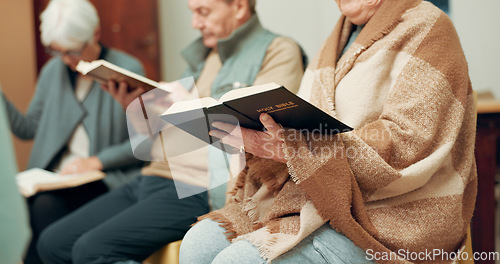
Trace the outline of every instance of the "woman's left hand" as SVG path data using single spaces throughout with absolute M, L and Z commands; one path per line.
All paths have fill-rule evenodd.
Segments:
M 58 172 L 62 175 L 73 174 L 77 174 L 93 170 L 102 170 L 103 168 L 102 162 L 95 156 L 87 158 L 79 159 L 78 159 L 64 166 L 60 172 Z
M 108 92 L 115 100 L 121 104 L 124 110 L 126 110 L 129 104 L 144 93 L 146 91 L 143 87 L 139 87 L 136 89 L 128 90 L 128 85 L 126 82 L 122 81 L 118 83 L 110 80 L 106 84 L 102 84 L 101 87 L 104 91 Z
M 209 134 L 215 137 L 220 138 L 222 143 L 226 144 L 245 151 L 259 157 L 274 160 L 279 162 L 286 163 L 287 161 L 284 157 L 283 145 L 284 141 L 283 134 L 283 127 L 274 121 L 270 115 L 264 113 L 259 116 L 261 122 L 267 130 L 265 131 L 258 131 L 241 127 L 237 130 L 235 125 L 226 123 L 216 122 L 212 123 L 213 126 L 220 130 L 211 130 Z M 244 146 L 241 145 L 244 141 Z

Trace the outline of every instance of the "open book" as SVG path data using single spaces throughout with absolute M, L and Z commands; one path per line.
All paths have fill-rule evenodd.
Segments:
M 21 172 L 16 175 L 16 179 L 19 190 L 25 197 L 29 197 L 39 192 L 46 191 L 69 188 L 82 185 L 102 179 L 105 177 L 105 173 L 98 171 L 91 171 L 80 174 L 62 175 L 42 169 L 34 168 L 23 172 Z
M 127 83 L 130 90 L 135 88 L 142 87 L 148 91 L 155 88 L 163 89 L 159 84 L 159 83 L 140 75 L 120 67 L 107 61 L 103 60 L 97 60 L 90 62 L 81 61 L 76 65 L 76 70 L 82 74 L 91 77 L 97 81 L 101 83 L 106 83 L 110 80 L 117 82 L 125 81 Z
M 223 95 L 218 101 L 208 97 L 195 100 L 183 101 L 174 103 L 161 117 L 165 121 L 174 125 L 196 137 L 210 144 L 217 142 L 218 138 L 213 138 L 207 133 L 215 128 L 211 124 L 216 121 L 234 124 L 238 124 L 242 127 L 258 130 L 265 129 L 259 120 L 260 113 L 267 113 L 278 123 L 287 128 L 292 128 L 313 133 L 328 135 L 352 130 L 353 129 L 299 97 L 285 88 L 274 83 L 250 87 L 230 91 Z

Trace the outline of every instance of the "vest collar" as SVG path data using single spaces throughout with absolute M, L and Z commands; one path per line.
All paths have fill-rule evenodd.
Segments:
M 257 36 L 265 30 L 261 25 L 257 15 L 253 15 L 248 21 L 237 29 L 226 39 L 219 40 L 217 45 L 220 58 L 223 64 L 228 58 L 237 53 L 247 45 L 252 42 L 255 38 Z M 197 67 L 204 62 L 211 49 L 204 46 L 202 38 L 199 38 L 182 51 L 182 55 L 193 71 L 196 71 Z

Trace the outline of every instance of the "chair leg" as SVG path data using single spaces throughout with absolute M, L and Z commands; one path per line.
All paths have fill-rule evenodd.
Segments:
M 470 224 L 467 230 L 467 236 L 462 252 L 466 252 L 469 259 L 460 260 L 459 259 L 458 264 L 474 264 L 473 255 L 472 241 L 471 237 Z M 465 257 L 465 254 L 464 255 Z

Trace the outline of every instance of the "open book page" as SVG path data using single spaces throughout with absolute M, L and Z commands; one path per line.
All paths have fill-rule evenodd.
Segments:
M 267 84 L 238 89 L 232 90 L 224 94 L 218 101 L 223 102 L 240 98 L 250 95 L 260 93 L 274 89 L 281 87 L 281 86 L 275 83 L 267 83 Z
M 244 97 L 250 95 L 267 91 L 281 87 L 274 83 L 269 83 L 263 85 L 255 86 L 233 90 L 228 92 L 221 97 L 218 101 L 210 97 L 206 97 L 199 99 L 189 100 L 177 102 L 172 105 L 169 109 L 162 114 L 163 115 L 178 113 L 197 109 L 208 108 L 217 105 L 219 105 L 223 102 L 235 99 Z
M 19 190 L 25 197 L 30 197 L 38 192 L 52 190 L 68 188 L 77 186 L 102 179 L 106 175 L 100 171 L 92 171 L 79 174 L 63 175 L 37 168 L 34 168 L 17 174 L 16 179 Z
M 161 115 L 163 115 L 171 114 L 198 109 L 207 108 L 220 104 L 218 101 L 210 97 L 203 97 L 205 98 L 191 100 L 181 101 L 175 103 Z
M 125 81 L 129 86 L 129 88 L 133 89 L 139 87 L 144 87 L 147 91 L 155 88 L 164 89 L 158 82 L 156 82 L 138 74 L 125 69 L 104 60 L 97 60 L 90 62 L 80 61 L 77 65 L 76 70 L 82 74 L 93 78 L 97 81 L 105 84 L 108 80 L 112 80 L 118 82 Z

